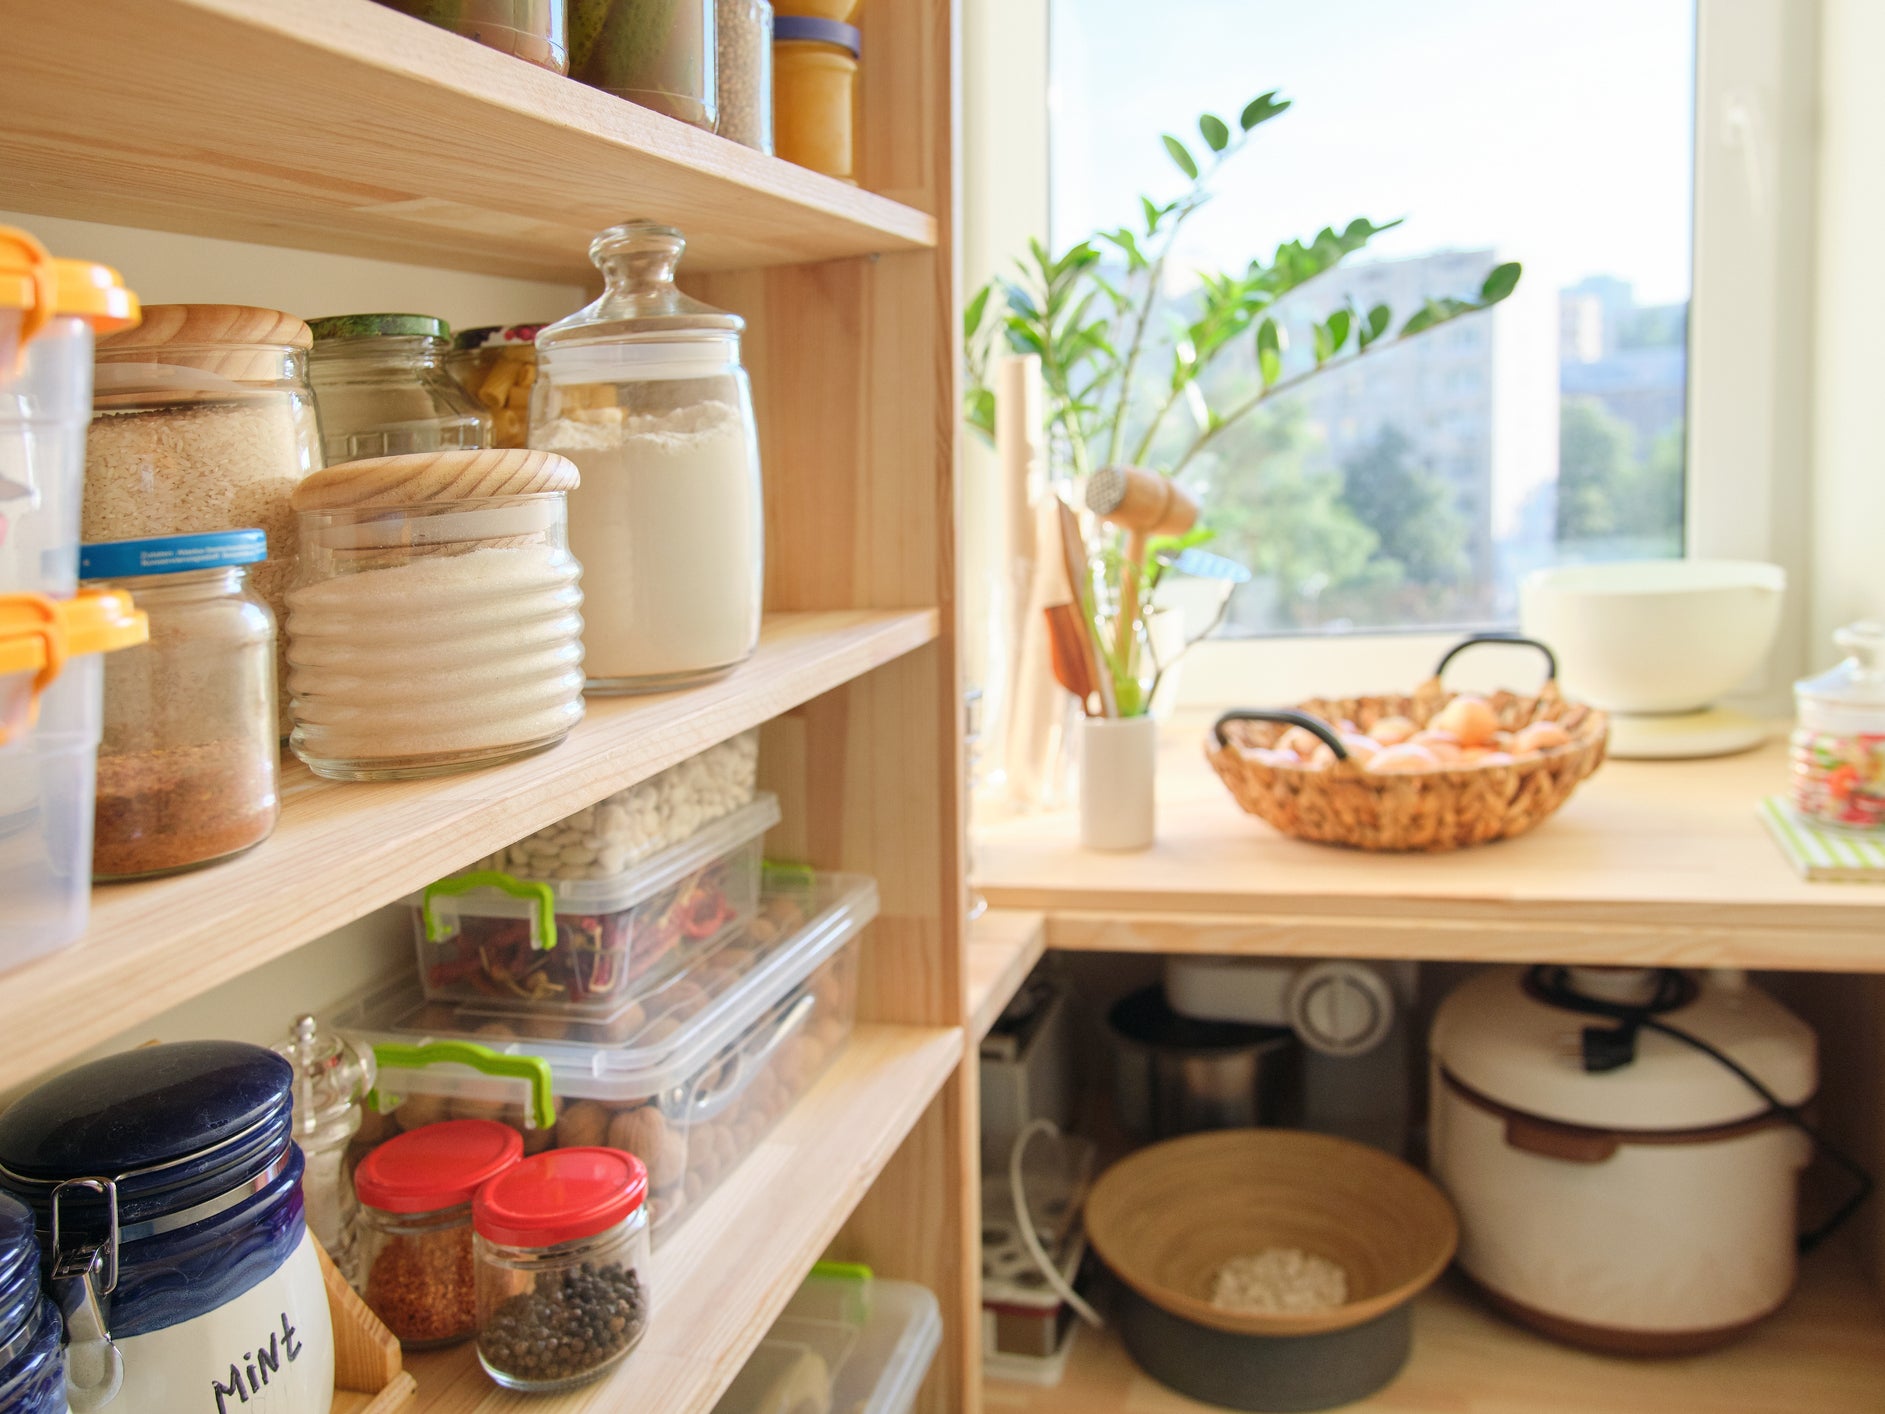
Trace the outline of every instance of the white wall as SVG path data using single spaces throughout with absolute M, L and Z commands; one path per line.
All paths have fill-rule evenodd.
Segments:
M 455 327 L 552 320 L 579 307 L 587 298 L 580 287 L 498 278 L 400 264 L 0 211 L 0 223 L 23 228 L 39 238 L 55 255 L 99 261 L 116 267 L 129 287 L 146 303 L 242 303 L 276 308 L 308 318 L 355 312 L 408 312 L 438 315 Z
M 1881 259 L 1879 231 L 1885 228 L 1885 88 L 1878 76 L 1885 57 L 1885 5 L 1878 0 L 1822 0 L 1820 188 L 1811 397 L 1813 473 L 1810 666 L 1823 668 L 1834 658 L 1829 636 L 1834 627 L 1861 617 L 1885 617 L 1885 420 L 1880 398 L 1885 391 L 1885 343 L 1879 331 L 1885 316 L 1885 259 Z
M 437 314 L 455 327 L 550 320 L 576 309 L 587 297 L 580 287 L 522 281 L 181 235 L 1 212 L 0 223 L 26 228 L 57 254 L 112 264 L 145 303 L 214 302 L 257 304 L 308 316 L 380 310 Z M 413 965 L 410 923 L 404 909 L 384 909 L 157 1018 L 138 1024 L 82 1059 L 156 1039 L 165 1041 L 220 1037 L 269 1044 L 285 1035 L 294 1016 L 325 1010 L 356 989 Z

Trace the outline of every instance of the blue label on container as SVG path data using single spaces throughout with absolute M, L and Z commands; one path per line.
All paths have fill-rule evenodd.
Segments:
M 229 567 L 254 563 L 267 558 L 266 534 L 258 528 L 88 544 L 80 547 L 79 577 L 86 580 L 115 579 Z

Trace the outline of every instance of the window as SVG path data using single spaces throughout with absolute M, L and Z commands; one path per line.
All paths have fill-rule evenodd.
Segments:
M 1160 9 L 1155 36 L 1138 0 L 1051 0 L 1049 124 L 1052 244 L 1059 250 L 1099 229 L 1139 224 L 1139 195 L 1169 200 L 1185 183 L 1157 141 L 1162 132 L 1186 137 L 1201 105 L 1227 112 L 1271 87 L 1295 103 L 1219 173 L 1212 202 L 1185 227 L 1159 298 L 1174 318 L 1196 297 L 1198 269 L 1238 269 L 1285 241 L 1358 216 L 1405 222 L 1291 299 L 1284 322 L 1295 367 L 1309 364 L 1309 323 L 1345 303 L 1391 305 L 1397 326 L 1429 296 L 1470 296 L 1494 264 L 1516 258 L 1527 268 L 1518 294 L 1501 306 L 1321 378 L 1228 431 L 1189 470 L 1221 550 L 1254 570 L 1220 632 L 1233 636 L 1514 624 L 1518 581 L 1553 561 L 1684 554 L 1697 20 L 1692 0 L 1431 0 L 1354 0 L 1320 7 L 1273 0 L 1178 0 Z M 1232 407 L 1259 385 L 1254 344 L 1225 352 L 1201 383 L 1209 407 Z

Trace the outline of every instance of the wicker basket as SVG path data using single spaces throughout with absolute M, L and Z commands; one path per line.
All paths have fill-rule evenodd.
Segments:
M 1608 718 L 1598 709 L 1565 701 L 1556 689 L 1556 661 L 1543 643 L 1504 635 L 1476 635 L 1455 646 L 1442 659 L 1433 677 L 1409 695 L 1309 701 L 1289 710 L 1229 712 L 1219 719 L 1207 744 L 1207 757 L 1243 809 L 1295 838 L 1376 851 L 1443 851 L 1521 835 L 1553 813 L 1604 760 Z M 1537 721 L 1557 721 L 1571 737 L 1569 744 L 1519 758 L 1510 764 L 1466 765 L 1406 774 L 1373 774 L 1347 758 L 1331 723 L 1349 719 L 1365 734 L 1384 716 L 1404 715 L 1424 727 L 1454 695 L 1440 681 L 1447 664 L 1463 649 L 1486 642 L 1535 646 L 1547 660 L 1547 681 L 1535 697 L 1501 692 L 1488 697 L 1504 730 L 1513 731 Z M 1250 753 L 1251 749 L 1273 747 L 1290 726 L 1306 727 L 1327 742 L 1341 759 L 1322 767 L 1278 765 Z

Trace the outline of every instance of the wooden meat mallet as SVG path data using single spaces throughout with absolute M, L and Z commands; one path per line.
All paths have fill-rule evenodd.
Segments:
M 1101 519 L 1119 527 L 1126 535 L 1126 565 L 1122 568 L 1115 654 L 1124 671 L 1130 660 L 1133 626 L 1138 616 L 1141 577 L 1150 537 L 1182 535 L 1194 526 L 1200 513 L 1197 503 L 1168 477 L 1137 467 L 1107 467 L 1093 474 L 1085 484 L 1086 506 Z

